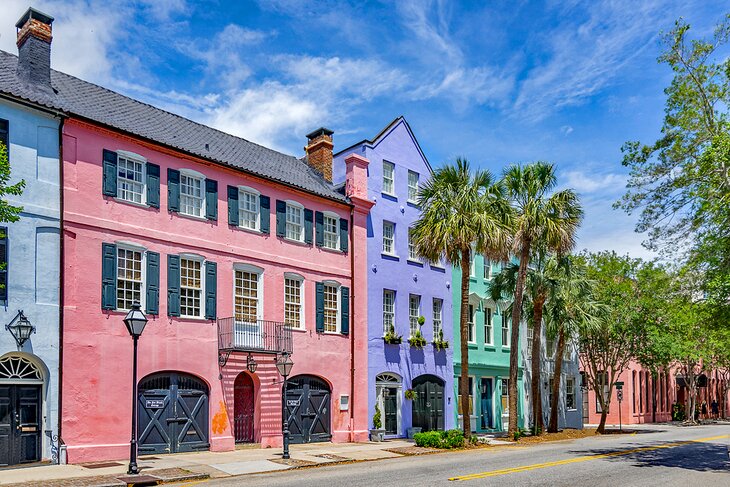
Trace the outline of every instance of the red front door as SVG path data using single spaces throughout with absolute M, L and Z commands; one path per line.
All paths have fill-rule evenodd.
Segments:
M 234 384 L 234 421 L 235 439 L 236 443 L 254 443 L 254 386 L 251 377 L 246 373 L 242 372 L 237 377 Z

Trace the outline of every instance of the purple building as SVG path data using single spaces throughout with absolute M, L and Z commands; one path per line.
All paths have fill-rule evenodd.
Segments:
M 334 182 L 344 182 L 344 158 L 355 152 L 370 160 L 368 176 L 368 197 L 375 203 L 368 220 L 368 395 L 369 423 L 372 428 L 376 404 L 380 411 L 386 437 L 402 437 L 414 432 L 454 428 L 453 367 L 453 344 L 451 270 L 448 266 L 430 264 L 421 260 L 409 244 L 409 229 L 420 216 L 420 210 L 415 201 L 419 186 L 430 177 L 432 170 L 405 118 L 399 116 L 373 139 L 361 141 L 336 154 Z M 425 343 L 421 346 L 409 342 L 409 337 L 425 337 Z

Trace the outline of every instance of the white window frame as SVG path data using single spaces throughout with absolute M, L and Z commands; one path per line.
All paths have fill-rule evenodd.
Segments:
M 474 344 L 477 342 L 475 322 L 476 318 L 477 306 L 470 303 L 468 306 L 469 317 L 468 324 L 468 338 L 470 334 L 472 339 L 468 339 L 468 343 Z
M 179 192 L 180 202 L 179 206 L 181 215 L 189 216 L 194 218 L 205 219 L 205 184 L 206 176 L 197 171 L 189 169 L 180 169 L 180 188 Z M 192 195 L 183 192 L 184 185 L 183 182 L 183 178 L 191 179 L 200 183 L 200 195 L 199 197 Z M 185 205 L 183 202 L 184 198 L 189 198 L 193 201 L 199 201 L 200 214 L 196 214 L 184 211 Z
M 509 322 L 503 314 L 499 316 L 501 316 L 502 344 L 502 348 L 510 348 L 511 344 L 511 332 Z M 505 342 L 507 343 L 505 346 Z M 505 339 L 506 336 L 506 341 Z
M 532 348 L 534 341 L 534 328 L 528 325 L 527 328 L 527 344 L 526 342 L 527 348 L 527 358 L 530 359 L 532 358 Z
M 305 330 L 305 279 L 301 274 L 286 272 L 284 275 L 284 321 L 286 324 L 286 308 L 287 304 L 297 305 L 294 303 L 289 303 L 287 300 L 287 280 L 298 282 L 299 296 L 299 324 L 289 326 L 293 329 L 300 330 Z
M 383 324 L 383 333 L 384 335 L 390 331 L 391 324 L 395 329 L 395 307 L 396 291 L 388 289 L 383 289 L 382 300 Z M 389 307 L 390 309 L 387 308 L 388 304 L 386 298 L 386 294 L 392 297 Z M 390 323 L 387 321 L 390 320 Z
M 382 414 L 383 419 L 382 424 L 383 430 L 385 423 L 385 404 L 383 391 L 387 388 L 397 388 L 397 399 L 396 403 L 397 411 L 397 434 L 401 434 L 402 422 L 402 402 L 403 398 L 402 389 L 403 384 L 402 379 L 399 375 L 391 372 L 384 372 L 376 376 L 376 400 Z
M 576 402 L 575 385 L 575 377 L 565 377 L 566 404 L 566 409 L 572 411 L 577 410 Z M 568 406 L 569 403 L 568 398 L 572 398 L 573 407 Z
M 323 299 L 324 305 L 325 322 L 323 323 L 324 329 L 324 333 L 331 334 L 337 334 L 341 332 L 341 283 L 334 281 L 323 281 L 323 298 L 326 297 L 326 287 L 334 287 L 336 292 L 335 293 L 335 322 L 336 330 L 327 330 L 326 316 L 327 312 L 326 299 Z
M 122 150 L 116 151 L 117 157 L 117 167 L 116 171 L 117 183 L 117 192 L 116 199 L 123 202 L 130 203 L 134 205 L 148 206 L 146 198 L 147 194 L 146 169 L 147 159 L 138 154 Z M 141 166 L 141 182 L 132 181 L 119 175 L 119 160 L 120 158 L 133 163 L 139 163 Z M 125 184 L 137 184 L 141 185 L 141 196 L 139 202 L 133 200 L 122 196 L 122 185 Z
M 385 160 L 383 160 L 383 174 L 382 189 L 382 193 L 392 196 L 395 196 L 395 164 Z M 391 169 L 389 179 L 386 175 L 386 167 Z M 385 187 L 390 184 L 390 191 Z
M 264 300 L 264 269 L 260 267 L 249 264 L 241 263 L 233 264 L 233 284 L 232 288 L 233 306 L 234 321 L 245 323 L 250 323 L 250 322 L 236 319 L 236 299 L 237 295 L 236 290 L 236 272 L 247 272 L 257 275 L 257 296 L 256 319 L 258 321 L 263 319 Z
M 127 311 L 131 308 L 120 307 L 118 295 L 119 289 L 119 250 L 138 252 L 141 254 L 141 270 L 140 274 L 141 278 L 140 287 L 140 297 L 139 302 L 142 309 L 145 309 L 146 305 L 146 292 L 147 278 L 146 273 L 147 255 L 147 249 L 140 245 L 127 242 L 115 242 L 117 251 L 115 257 L 115 263 L 117 271 L 117 275 L 115 276 L 117 289 L 117 295 L 115 298 L 116 311 Z
M 386 255 L 396 256 L 396 224 L 393 222 L 387 220 L 383 220 L 382 231 L 382 253 Z M 390 226 L 392 229 L 392 234 L 390 238 L 390 251 L 386 250 L 386 226 Z
M 555 357 L 555 351 L 556 353 L 555 346 L 555 340 L 553 339 L 547 339 L 546 342 L 546 356 L 547 360 L 553 360 Z
M 286 200 L 285 225 L 285 237 L 286 239 L 298 242 L 304 242 L 305 238 L 304 233 L 305 229 L 304 212 L 304 206 L 300 203 L 290 200 Z M 290 222 L 290 212 L 292 215 L 295 210 L 299 213 L 300 218 L 299 229 L 299 238 L 294 238 L 290 236 L 290 224 L 293 228 L 298 223 Z
M 572 356 L 573 345 L 570 341 L 566 341 L 564 348 L 563 356 L 562 360 L 567 362 L 571 360 Z
M 409 321 L 410 335 L 411 337 L 415 336 L 415 332 L 420 330 L 420 327 L 418 323 L 418 320 L 421 315 L 421 295 L 415 294 L 409 294 Z M 413 313 L 414 309 L 413 305 L 414 301 L 416 303 L 415 312 L 415 316 Z
M 238 205 L 239 217 L 238 226 L 243 229 L 254 231 L 260 231 L 260 197 L 261 193 L 255 189 L 247 186 L 238 186 Z M 245 210 L 242 205 L 244 204 L 244 196 L 252 196 L 255 203 L 254 220 L 254 226 L 252 227 L 246 226 L 242 224 L 242 217 L 244 213 L 251 211 L 252 210 Z
M 197 254 L 183 253 L 179 254 L 180 264 L 180 280 L 179 284 L 180 292 L 180 318 L 199 319 L 204 319 L 205 315 L 205 261 L 204 257 Z M 200 263 L 200 307 L 198 315 L 191 315 L 183 314 L 182 293 L 183 287 L 182 283 L 183 275 L 183 267 L 182 262 L 183 260 L 196 261 Z
M 469 272 L 470 277 L 476 277 L 476 274 L 475 255 L 472 251 L 470 261 L 470 267 Z
M 408 170 L 408 194 L 407 201 L 411 203 L 416 203 L 417 201 L 419 185 L 420 174 L 416 171 Z M 415 186 L 412 185 L 411 177 L 415 175 Z
M 493 344 L 493 310 L 488 307 L 484 307 L 484 326 L 485 336 L 484 341 L 485 345 L 492 346 Z
M 443 331 L 443 304 L 444 300 L 441 298 L 437 298 L 433 297 L 432 300 L 432 319 L 433 323 L 432 326 L 433 330 L 434 340 L 437 340 L 439 336 L 439 331 Z M 439 303 L 438 314 L 436 303 Z
M 412 237 L 413 227 L 408 227 L 408 260 L 414 262 L 421 263 L 422 260 L 416 251 L 414 242 Z
M 340 221 L 339 215 L 333 212 L 325 211 L 323 214 L 323 248 L 330 250 L 340 250 L 340 234 L 339 229 Z M 327 219 L 334 220 L 334 225 L 335 229 L 334 233 L 327 231 Z M 330 236 L 334 235 L 334 242 L 332 245 L 328 245 L 328 233 Z
M 483 257 L 483 264 L 484 268 L 483 273 L 485 281 L 486 280 L 488 280 L 492 278 L 491 265 L 491 263 L 488 257 L 484 256 Z

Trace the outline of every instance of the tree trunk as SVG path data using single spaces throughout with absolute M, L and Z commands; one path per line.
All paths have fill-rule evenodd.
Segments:
M 461 253 L 461 300 L 460 304 L 461 308 L 460 331 L 461 369 L 460 386 L 459 391 L 461 398 L 461 405 L 463 421 L 463 430 L 465 438 L 470 438 L 471 434 L 470 413 L 471 402 L 469 397 L 471 392 L 468 387 L 469 374 L 468 347 L 468 310 L 469 288 L 470 249 Z
M 603 409 L 601 414 L 601 418 L 596 432 L 599 434 L 604 434 L 607 415 L 607 410 Z
M 652 381 L 652 422 L 655 423 L 656 421 L 656 412 L 657 408 L 656 397 L 656 387 L 657 373 L 653 370 L 651 375 Z
M 518 384 L 519 335 L 523 295 L 530 250 L 530 242 L 527 241 L 522 243 L 522 251 L 520 256 L 519 269 L 514 296 L 514 301 L 512 307 L 511 340 L 510 339 L 509 384 L 508 388 L 509 394 L 509 426 L 508 433 L 509 437 L 513 437 L 518 430 Z
M 539 293 L 535 300 L 533 314 L 533 337 L 531 367 L 532 375 L 531 388 L 533 423 L 533 434 L 540 434 L 544 429 L 541 387 L 541 341 L 542 319 L 545 298 L 544 293 Z
M 555 363 L 553 376 L 552 397 L 550 407 L 550 420 L 548 430 L 551 433 L 557 433 L 559 425 L 558 416 L 559 408 L 560 388 L 562 369 L 562 362 L 565 346 L 565 333 L 563 328 L 561 325 L 558 336 L 558 341 L 555 359 Z

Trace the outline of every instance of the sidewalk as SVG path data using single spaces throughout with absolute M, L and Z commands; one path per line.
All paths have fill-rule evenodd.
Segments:
M 340 462 L 371 460 L 399 457 L 406 454 L 427 453 L 432 450 L 416 448 L 410 440 L 389 440 L 381 443 L 316 443 L 290 446 L 291 457 L 288 461 L 281 458 L 281 449 L 244 448 L 228 452 L 202 452 L 140 457 L 138 464 L 142 474 L 159 477 L 165 483 L 209 478 L 216 478 Z M 117 478 L 126 476 L 127 460 L 77 465 L 51 465 L 23 468 L 0 469 L 0 485 L 51 486 L 63 487 L 68 486 L 100 487 L 125 486 L 125 482 Z

